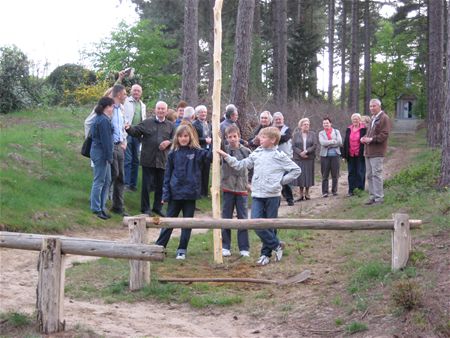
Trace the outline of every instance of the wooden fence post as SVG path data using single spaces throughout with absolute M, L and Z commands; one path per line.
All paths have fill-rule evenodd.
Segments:
M 64 314 L 64 262 L 63 263 L 64 256 L 61 252 L 61 241 L 56 238 L 44 238 L 42 241 L 42 248 L 39 255 L 38 266 L 38 273 L 37 300 L 36 304 L 37 308 L 37 320 L 39 332 L 46 334 L 64 331 L 65 327 L 65 321 L 61 322 Z
M 394 224 L 394 230 L 392 233 L 392 270 L 395 271 L 401 269 L 405 267 L 409 258 L 409 253 L 411 249 L 411 237 L 409 220 L 409 216 L 406 214 L 393 214 Z
M 141 289 L 146 285 L 150 284 L 150 262 L 139 260 L 130 260 L 130 268 L 129 287 L 131 291 L 135 291 Z M 145 217 L 141 217 L 137 219 L 131 220 L 130 219 L 128 224 L 130 235 L 131 243 L 136 244 L 148 244 L 149 239 L 148 236 L 148 232 L 146 226 L 146 221 Z

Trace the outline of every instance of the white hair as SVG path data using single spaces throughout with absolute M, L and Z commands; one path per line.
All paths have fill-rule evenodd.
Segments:
M 379 99 L 373 98 L 375 99 L 371 99 L 370 102 L 371 103 L 375 103 L 381 107 L 381 101 Z
M 155 106 L 156 107 L 161 104 L 163 104 L 167 110 L 168 106 L 167 103 L 163 101 L 158 101 Z
M 273 114 L 273 118 L 280 117 L 284 118 L 283 114 L 280 112 L 276 112 Z
M 184 110 L 183 120 L 189 120 L 189 121 L 193 120 L 193 115 L 194 117 L 195 112 L 194 108 L 190 106 L 186 106 Z
M 199 106 L 195 107 L 195 114 L 198 115 L 199 113 L 203 111 L 207 111 L 207 109 L 205 105 L 197 105 Z
M 356 117 L 360 119 L 361 121 L 361 115 L 359 113 L 355 113 L 351 115 L 351 117 L 352 121 L 354 117 Z

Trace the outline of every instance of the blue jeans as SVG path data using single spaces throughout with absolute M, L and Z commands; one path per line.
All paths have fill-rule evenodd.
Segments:
M 234 207 L 236 210 L 238 219 L 248 219 L 247 204 L 248 196 L 238 195 L 234 194 L 230 192 L 223 192 L 222 205 L 222 219 L 231 219 L 233 216 Z M 248 229 L 239 229 L 237 233 L 238 246 L 240 251 L 249 251 L 249 246 Z M 231 229 L 222 229 L 222 245 L 224 249 L 231 249 Z
M 183 218 L 193 218 L 194 216 L 196 200 L 170 200 L 168 206 L 167 213 L 167 217 L 178 217 L 180 211 L 183 211 Z M 181 253 L 186 254 L 187 248 L 189 242 L 192 229 L 182 229 L 181 232 L 180 242 L 177 250 L 177 254 Z M 161 245 L 166 247 L 170 239 L 173 229 L 174 228 L 162 228 L 159 237 L 156 242 L 157 245 Z
M 265 218 L 278 218 L 278 209 L 280 202 L 280 197 L 259 198 L 253 197 L 252 202 L 251 217 L 252 219 Z M 271 257 L 272 250 L 276 250 L 280 243 L 279 239 L 277 237 L 275 229 L 263 229 L 259 230 L 254 230 L 262 242 L 261 255 L 264 255 L 268 257 Z
M 365 188 L 365 175 L 366 169 L 364 156 L 359 156 L 357 157 L 348 157 L 348 177 L 349 191 L 350 195 L 355 189 L 364 190 Z
M 138 138 L 131 136 L 127 136 L 127 147 L 125 153 L 124 170 L 125 168 L 125 185 L 131 188 L 136 188 L 137 184 L 139 164 L 139 150 L 141 142 Z
M 99 160 L 93 160 L 94 166 L 93 171 L 94 175 L 90 199 L 91 206 L 90 207 L 93 212 L 100 212 L 105 210 L 105 207 L 108 196 L 111 179 L 111 168 L 110 164 L 105 160 L 97 159 Z

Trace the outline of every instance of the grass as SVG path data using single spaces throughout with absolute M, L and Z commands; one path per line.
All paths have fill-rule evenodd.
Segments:
M 368 330 L 368 326 L 366 324 L 358 322 L 352 322 L 346 326 L 346 329 L 347 333 L 352 334 Z

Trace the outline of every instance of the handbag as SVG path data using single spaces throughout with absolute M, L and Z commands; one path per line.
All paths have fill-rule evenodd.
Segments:
M 85 139 L 82 146 L 81 150 L 81 154 L 86 157 L 90 158 L 90 152 L 92 144 L 92 137 L 91 133 L 89 133 L 87 138 L 85 138 Z

